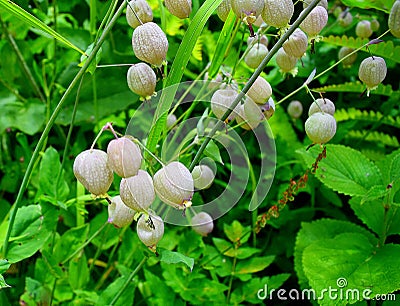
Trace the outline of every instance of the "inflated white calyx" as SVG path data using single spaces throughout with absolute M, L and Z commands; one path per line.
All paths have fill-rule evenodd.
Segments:
M 333 138 L 336 132 L 336 120 L 331 114 L 318 112 L 313 114 L 309 117 L 305 123 L 305 130 L 309 138 L 316 144 L 322 144 L 326 143 Z
M 139 59 L 150 64 L 158 67 L 161 66 L 166 59 L 168 48 L 168 42 L 167 38 L 165 34 L 162 30 L 156 23 L 152 22 L 148 22 L 140 25 L 134 30 L 132 37 L 132 45 L 135 56 Z
M 111 140 L 108 145 L 107 150 L 109 164 L 112 170 L 119 176 L 124 178 L 136 175 L 140 168 L 142 160 L 141 152 L 139 146 L 127 137 L 123 137 Z
M 183 210 L 191 206 L 191 200 L 193 196 L 194 188 L 194 184 L 192 176 L 188 168 L 180 162 L 174 161 L 165 166 L 156 172 L 153 179 L 155 191 L 159 198 L 165 203 L 175 208 Z
M 162 238 L 164 234 L 164 223 L 162 218 L 152 213 L 148 214 L 142 214 L 137 223 L 137 234 L 142 243 L 148 247 L 152 252 L 156 252 L 156 247 L 158 243 Z
M 115 227 L 119 227 L 120 228 L 129 225 L 133 220 L 136 213 L 136 211 L 130 208 L 124 204 L 120 197 L 121 196 L 116 196 L 111 199 L 111 204 L 109 204 L 108 209 L 108 222 L 113 224 Z
M 151 177 L 147 172 L 143 170 L 139 170 L 137 175 L 122 179 L 120 183 L 120 195 L 123 202 L 129 207 L 137 211 L 146 211 L 150 207 L 153 202 L 155 198 L 155 193 L 154 188 L 153 181 Z
M 95 149 L 90 149 L 82 152 L 76 157 L 73 166 L 73 171 L 75 176 L 82 185 L 90 192 L 97 197 L 107 197 L 107 192 L 111 185 L 114 177 L 113 172 L 108 162 L 108 157 L 107 153 L 101 150 Z

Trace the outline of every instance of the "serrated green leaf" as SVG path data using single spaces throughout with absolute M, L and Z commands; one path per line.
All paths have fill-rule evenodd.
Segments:
M 76 251 L 77 248 L 84 243 L 88 235 L 89 229 L 89 225 L 88 223 L 79 227 L 75 227 L 70 229 L 63 234 L 57 242 L 54 247 L 54 254 L 56 262 L 61 262 L 65 260 L 72 254 Z
M 22 207 L 18 210 L 13 228 L 12 227 L 9 249 L 7 254 L 7 258 L 10 263 L 15 263 L 31 256 L 37 252 L 43 245 L 54 230 L 58 220 L 58 211 L 54 206 L 44 203 L 40 205 L 30 205 Z
M 346 232 L 357 233 L 361 234 L 367 237 L 371 244 L 376 245 L 378 241 L 376 237 L 366 229 L 351 222 L 327 219 L 322 219 L 309 223 L 302 223 L 301 228 L 297 235 L 296 240 L 294 256 L 295 269 L 299 280 L 300 287 L 304 288 L 308 287 L 308 280 L 305 274 L 304 274 L 302 261 L 304 249 L 310 245 L 324 239 L 328 239 L 336 237 L 338 235 Z
M 250 236 L 250 228 L 249 226 L 245 227 L 243 227 L 239 221 L 235 220 L 234 220 L 231 225 L 224 223 L 223 228 L 224 228 L 224 232 L 225 234 L 231 242 L 236 243 L 239 241 L 241 242 L 239 243 L 243 243 L 247 242 Z M 243 238 L 241 237 L 246 233 L 247 233 Z
M 165 249 L 162 249 L 159 251 L 160 255 L 160 261 L 163 262 L 170 264 L 183 263 L 189 267 L 192 272 L 194 264 L 194 259 L 177 252 L 170 251 Z
M 310 245 L 304 249 L 303 256 L 303 263 L 304 271 L 312 288 L 318 293 L 327 288 L 340 289 L 358 290 L 362 300 L 362 294 L 366 289 L 370 293 L 367 297 L 372 298 L 379 294 L 385 294 L 393 292 L 400 289 L 400 258 L 398 254 L 400 251 L 400 245 L 385 245 L 379 248 L 370 242 L 367 237 L 359 233 L 344 233 L 330 239 L 324 239 Z M 335 305 L 345 305 L 356 302 L 353 295 L 349 295 L 347 301 L 346 298 L 335 300 Z M 320 305 L 332 305 L 332 301 L 327 294 L 323 300 L 319 300 Z
M 325 92 L 346 92 L 361 93 L 365 91 L 366 87 L 366 85 L 365 85 L 359 81 L 355 81 L 353 82 L 348 82 L 341 84 L 335 84 L 329 85 L 322 87 L 313 89 L 313 91 L 324 93 Z M 395 93 L 394 92 L 391 85 L 390 84 L 386 85 L 382 84 L 379 84 L 377 89 L 375 89 L 370 93 L 372 94 L 376 94 L 386 96 L 391 96 Z M 336 118 L 336 113 L 335 116 Z
M 398 154 L 398 155 L 394 157 L 391 163 L 390 170 L 390 182 L 392 183 L 399 180 L 400 176 L 400 154 Z
M 234 12 L 231 10 L 228 15 L 223 27 L 220 33 L 217 43 L 216 49 L 213 57 L 208 71 L 210 79 L 214 78 L 218 72 L 227 52 L 226 49 L 231 38 L 231 35 L 236 23 L 237 18 Z
M 369 189 L 376 185 L 383 185 L 382 178 L 378 167 L 369 160 L 361 153 L 354 149 L 340 145 L 326 145 L 327 151 L 327 157 L 322 159 L 316 172 L 316 177 L 328 187 L 340 193 L 353 196 L 358 195 L 362 196 L 366 194 Z M 314 162 L 317 155 L 320 151 L 320 149 L 315 147 L 306 152 L 303 150 L 296 151 L 301 154 L 309 167 Z
M 382 200 L 371 200 L 363 203 L 361 197 L 353 197 L 349 202 L 350 206 L 360 220 L 379 236 L 383 235 L 400 234 L 400 210 L 396 207 L 391 205 L 386 211 Z M 388 221 L 385 230 L 385 232 L 383 232 L 385 224 L 385 217 Z
M 181 81 L 184 72 L 197 40 L 201 33 L 207 21 L 222 1 L 223 0 L 206 0 L 193 18 L 185 34 L 177 52 L 169 74 L 166 80 L 164 88 L 154 117 L 152 127 L 150 130 L 146 146 L 150 151 L 154 152 L 162 132 L 165 126 L 167 114 L 173 102 L 177 90 L 177 86 L 171 86 L 177 84 Z
M 337 122 L 341 122 L 349 120 L 356 120 L 365 121 L 373 123 L 379 122 L 383 124 L 389 125 L 400 129 L 400 116 L 396 117 L 386 116 L 379 112 L 371 110 L 363 110 L 354 108 L 350 108 L 346 109 L 342 108 L 335 111 L 335 118 Z
M 397 63 L 400 63 L 400 46 L 395 46 L 391 40 L 390 41 L 384 42 L 367 46 L 373 55 L 380 56 L 384 58 L 389 59 Z M 332 35 L 327 37 L 323 37 L 323 41 L 330 44 L 339 46 L 343 46 L 351 48 L 356 49 L 363 46 L 370 41 L 367 39 L 362 39 L 358 37 L 357 38 L 344 36 L 334 36 Z M 362 51 L 369 52 L 364 48 Z
M 27 12 L 12 1 L 0 0 L 0 5 L 3 9 L 17 17 L 24 22 L 32 26 L 41 30 L 49 35 L 53 37 L 65 45 L 77 51 L 82 54 L 85 53 L 73 44 L 67 39 L 51 28 L 34 16 Z

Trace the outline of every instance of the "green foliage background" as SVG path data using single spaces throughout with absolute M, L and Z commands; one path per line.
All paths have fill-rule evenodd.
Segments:
M 128 26 L 118 1 L 10 1 L 0 0 L 2 35 L 0 43 L 0 206 L 0 240 L 2 244 L 0 264 L 0 305 L 15 305 L 22 302 L 28 305 L 138 305 L 263 304 L 257 295 L 260 289 L 313 289 L 317 292 L 329 287 L 339 289 L 337 279 L 347 279 L 347 288 L 372 291 L 370 298 L 391 293 L 399 300 L 400 278 L 399 246 L 400 216 L 397 210 L 400 204 L 399 87 L 400 41 L 388 32 L 387 19 L 393 0 L 375 1 L 346 0 L 329 2 L 329 21 L 315 45 L 315 55 L 308 51 L 299 64 L 297 77 L 282 75 L 273 57 L 260 74 L 272 84 L 276 108 L 274 115 L 268 122 L 274 135 L 277 155 L 276 170 L 273 185 L 259 208 L 251 213 L 248 209 L 255 187 L 250 182 L 240 201 L 229 213 L 214 221 L 214 231 L 206 237 L 201 237 L 189 228 L 167 225 L 157 258 L 137 238 L 134 224 L 118 229 L 107 223 L 107 201 L 93 199 L 76 180 L 72 171 L 73 158 L 89 147 L 105 123 L 112 122 L 115 129 L 123 134 L 135 110 L 142 104 L 138 96 L 130 91 L 126 83 L 126 72 L 130 64 L 136 63 L 131 44 L 132 29 Z M 193 1 L 193 11 L 188 19 L 181 20 L 171 15 L 158 0 L 151 0 L 155 21 L 166 32 L 169 42 L 167 75 L 157 86 L 157 90 L 181 82 L 202 79 L 206 70 L 212 78 L 220 72 L 233 73 L 241 89 L 255 71 L 238 60 L 246 50 L 247 28 L 237 22 L 232 11 L 224 25 L 214 13 L 221 1 Z M 306 150 L 310 143 L 304 131 L 304 124 L 312 99 L 304 83 L 316 67 L 316 75 L 307 86 L 316 98 L 321 94 L 335 102 L 338 132 L 326 147 L 326 157 L 319 162 L 316 171 L 310 171 L 322 149 L 319 145 Z M 369 97 L 360 95 L 366 88 L 357 78 L 359 64 L 370 54 L 384 57 L 388 67 L 387 77 Z M 226 187 L 230 167 L 226 154 L 212 142 L 204 153 L 218 161 L 222 159 L 214 185 L 209 191 L 195 193 L 199 204 L 210 200 Z M 173 89 L 160 98 L 147 145 L 153 153 L 166 136 L 164 132 L 166 116 L 176 94 Z M 355 37 L 355 27 L 358 20 L 379 20 L 380 28 L 370 37 L 384 40 L 367 48 L 368 40 Z M 254 174 L 258 172 L 259 153 L 255 137 L 246 132 L 243 136 Z M 341 46 L 358 49 L 356 62 L 349 68 L 344 68 L 336 55 Z M 334 15 L 335 8 L 348 6 L 354 22 L 346 27 L 340 27 Z M 293 120 L 287 115 L 286 108 L 291 99 L 302 101 L 305 111 L 299 119 Z M 306 173 L 308 180 L 283 206 L 281 201 L 293 180 L 299 183 Z M 177 108 L 177 115 L 203 116 L 206 105 L 200 104 L 192 108 Z M 370 302 L 353 299 L 336 301 L 325 299 L 303 303 L 346 305 L 350 303 L 366 305 Z M 105 150 L 112 135 L 105 132 L 96 144 Z M 271 48 L 278 40 L 276 28 L 268 28 Z M 190 166 L 198 146 L 191 149 L 182 159 Z M 117 195 L 119 183 L 116 179 L 108 193 Z M 268 217 L 258 234 L 254 230 L 262 217 Z M 302 8 L 302 3 L 296 3 L 295 21 Z M 274 304 L 290 304 L 275 297 Z

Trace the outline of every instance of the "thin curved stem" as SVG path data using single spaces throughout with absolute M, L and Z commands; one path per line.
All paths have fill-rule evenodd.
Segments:
M 148 259 L 148 257 L 144 257 L 134 270 L 129 276 L 119 291 L 109 305 L 110 306 L 111 306 L 115 305 L 117 301 L 123 293 L 124 291 L 129 285 L 133 278 L 144 265 Z
M 309 6 L 302 12 L 298 18 L 288 30 L 286 33 L 284 33 L 281 37 L 266 56 L 245 85 L 242 90 L 232 104 L 230 109 L 227 110 L 214 127 L 209 134 L 205 136 L 206 138 L 199 149 L 191 164 L 189 168 L 191 172 L 200 159 L 203 152 L 210 141 L 215 134 L 221 127 L 223 123 L 229 116 L 244 97 L 252 85 L 268 63 L 272 58 L 278 51 L 283 44 L 301 23 L 308 15 L 314 7 L 316 7 L 320 0 L 313 0 Z

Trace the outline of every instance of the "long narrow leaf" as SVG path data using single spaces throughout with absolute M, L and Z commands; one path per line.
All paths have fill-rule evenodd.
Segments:
M 154 152 L 160 136 L 165 126 L 167 113 L 173 102 L 178 86 L 172 86 L 170 85 L 178 84 L 181 80 L 186 66 L 189 60 L 197 40 L 210 16 L 220 4 L 223 0 L 206 0 L 195 15 L 184 36 L 176 55 L 169 74 L 166 80 L 164 89 L 160 98 L 155 115 L 153 119 L 153 124 L 148 138 L 147 147 L 149 150 Z
M 232 10 L 231 10 L 224 24 L 223 28 L 220 33 L 217 43 L 216 50 L 211 63 L 209 70 L 209 77 L 212 78 L 217 74 L 220 67 L 225 57 L 227 47 L 231 38 L 231 34 L 234 28 L 236 20 L 236 16 Z
M 62 43 L 71 48 L 77 51 L 82 54 L 86 54 L 84 52 L 64 37 L 54 30 L 41 21 L 36 17 L 26 11 L 12 1 L 0 0 L 0 8 L 5 10 L 10 13 L 19 18 L 26 23 L 27 23 L 33 27 L 37 28 L 50 35 Z

